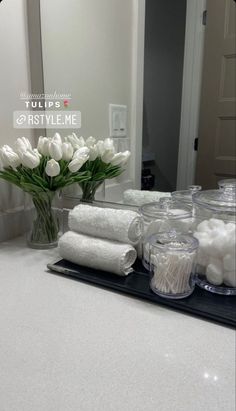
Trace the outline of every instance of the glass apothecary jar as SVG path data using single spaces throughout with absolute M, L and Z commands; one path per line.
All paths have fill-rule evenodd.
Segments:
M 191 231 L 193 222 L 192 217 L 192 212 L 191 207 L 188 206 L 175 201 L 173 199 L 164 197 L 158 202 L 146 204 L 139 209 L 143 219 L 143 227 L 142 250 L 142 262 L 145 268 L 149 270 L 149 237 L 154 234 L 162 232 L 169 232 L 173 230 L 180 233 L 187 233 Z
M 197 260 L 197 284 L 202 288 L 215 293 L 227 295 L 236 295 L 236 273 L 235 269 L 236 227 L 235 215 L 236 209 L 236 184 L 226 180 L 219 183 L 219 190 L 208 190 L 197 193 L 193 196 L 194 207 L 193 211 L 195 222 L 194 236 L 199 240 L 199 250 Z
M 174 191 L 171 195 L 174 200 L 179 202 L 185 204 L 189 205 L 191 207 L 193 206 L 193 202 L 192 198 L 195 193 L 200 191 L 203 188 L 199 185 L 190 185 L 187 190 Z
M 230 187 L 236 189 L 236 179 L 234 178 L 232 179 L 223 179 L 219 181 L 218 180 L 218 184 L 219 188 L 224 187 L 226 184 L 229 189 L 229 186 L 232 186 Z
M 152 236 L 150 239 L 150 272 L 151 276 L 150 287 L 154 293 L 162 297 L 174 299 L 179 299 L 187 297 L 193 292 L 195 285 L 194 277 L 195 271 L 195 263 L 198 246 L 198 240 L 189 235 L 180 235 L 174 232 L 164 233 Z

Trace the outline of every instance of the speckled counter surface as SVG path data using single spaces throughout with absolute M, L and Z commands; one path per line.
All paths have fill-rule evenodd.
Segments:
M 231 329 L 185 315 L 148 303 L 101 289 L 47 272 L 46 264 L 57 257 L 57 250 L 43 251 L 32 250 L 25 247 L 23 238 L 0 244 L 0 411 L 235 411 L 235 331 Z

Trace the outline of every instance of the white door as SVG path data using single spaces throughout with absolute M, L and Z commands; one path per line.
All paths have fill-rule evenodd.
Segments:
M 110 201 L 121 201 L 123 190 L 133 187 L 140 188 L 141 180 L 142 128 L 142 107 L 144 32 L 145 0 L 126 0 L 124 7 L 120 7 L 120 0 L 70 0 L 69 5 L 63 0 L 40 0 L 41 27 L 44 91 L 46 93 L 68 93 L 72 95 L 67 110 L 81 110 L 82 124 L 81 130 L 58 130 L 63 136 L 73 131 L 85 137 L 92 135 L 101 139 L 109 137 L 109 104 L 119 104 L 126 105 L 128 109 L 127 136 L 116 141 L 119 150 L 130 148 L 132 156 L 129 166 L 123 175 L 113 180 L 108 181 L 98 194 L 97 198 L 104 198 Z M 48 130 L 49 136 L 56 130 Z
M 210 188 L 217 187 L 217 183 L 220 179 L 236 177 L 236 76 L 236 4 L 234 0 L 207 0 L 207 19 L 204 60 L 199 134 L 199 148 L 197 161 L 196 182 L 206 188 Z

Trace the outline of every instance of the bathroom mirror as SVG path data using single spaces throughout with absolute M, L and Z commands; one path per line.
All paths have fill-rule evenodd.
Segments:
M 125 174 L 116 181 L 106 182 L 105 192 L 101 189 L 97 196 L 104 196 L 108 200 L 120 201 L 124 189 L 135 187 L 165 191 L 173 191 L 176 186 L 180 120 L 185 34 L 186 8 L 186 0 L 180 0 L 177 5 L 175 1 L 151 0 L 146 2 L 137 0 L 70 0 L 69 2 L 40 0 L 41 45 L 44 93 L 49 94 L 55 91 L 69 96 L 67 110 L 81 110 L 82 122 L 80 130 L 71 130 L 85 137 L 92 135 L 101 138 L 112 136 L 112 124 L 110 124 L 110 105 L 123 106 L 127 112 L 125 128 L 127 132 L 121 137 L 114 137 L 118 150 L 130 149 L 133 157 Z M 47 130 L 47 135 L 51 135 L 55 130 Z M 68 131 L 61 130 L 62 135 Z
M 129 149 L 132 153 L 131 161 L 125 173 L 119 178 L 106 182 L 98 194 L 98 199 L 121 202 L 125 189 L 134 188 L 168 192 L 185 188 L 190 184 L 194 183 L 197 151 L 204 44 L 206 25 L 206 0 L 129 0 L 42 0 L 35 2 L 28 0 L 29 37 L 31 65 L 34 69 L 31 74 L 34 92 L 50 95 L 54 93 L 64 95 L 59 101 L 63 110 L 79 110 L 81 114 L 81 129 L 59 130 L 63 136 L 73 131 L 85 137 L 92 135 L 98 138 L 114 137 L 118 151 Z M 113 122 L 112 110 L 117 110 L 119 119 L 125 113 L 122 123 Z M 228 14 L 232 7 L 233 2 L 223 0 Z M 225 173 L 221 172 L 214 177 L 213 184 Z M 229 21 L 231 31 L 235 29 L 235 21 Z M 50 136 L 56 131 L 49 129 L 44 132 Z M 231 65 L 226 76 L 231 76 Z M 222 11 L 217 4 L 216 12 Z M 207 6 L 212 7 L 210 0 Z

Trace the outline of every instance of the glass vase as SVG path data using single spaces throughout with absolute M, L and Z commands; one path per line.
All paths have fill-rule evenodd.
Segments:
M 41 192 L 37 194 L 32 194 L 26 198 L 25 207 L 27 222 L 29 229 L 27 233 L 27 243 L 29 247 L 37 249 L 47 249 L 57 247 L 62 216 L 61 195 L 59 192 L 48 191 L 46 192 Z
M 103 182 L 104 180 L 100 181 L 86 181 L 79 184 L 79 185 L 82 190 L 82 194 L 81 201 L 90 202 L 94 201 L 96 192 L 99 187 Z

